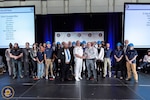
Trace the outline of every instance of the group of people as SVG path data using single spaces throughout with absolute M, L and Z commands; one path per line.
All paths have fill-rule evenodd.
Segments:
M 84 74 L 87 80 L 93 80 L 98 81 L 98 76 L 101 72 L 101 74 L 103 78 L 108 77 L 112 77 L 112 73 L 111 68 L 112 64 L 112 58 L 114 58 L 115 62 L 115 73 L 113 77 L 127 80 L 131 80 L 131 72 L 133 72 L 134 77 L 136 84 L 138 81 L 138 75 L 136 69 L 136 59 L 138 55 L 137 51 L 134 49 L 134 45 L 127 40 L 125 40 L 125 44 L 124 45 L 120 43 L 120 42 L 116 44 L 116 49 L 112 50 L 109 43 L 105 43 L 101 41 L 93 42 L 80 41 L 72 42 L 62 42 L 52 43 L 48 40 L 47 42 L 42 44 L 34 43 L 30 49 L 30 45 L 27 41 L 25 44 L 25 48 L 19 48 L 18 42 L 13 45 L 10 42 L 8 50 L 7 48 L 5 52 L 9 75 L 14 77 L 12 78 L 15 79 L 18 77 L 22 78 L 24 77 L 28 77 L 28 76 L 34 79 L 34 80 L 38 80 L 42 78 L 54 80 L 58 75 L 62 81 L 76 79 L 74 80 L 78 81 L 82 80 Z M 117 73 L 119 72 L 117 71 L 121 71 L 121 75 Z

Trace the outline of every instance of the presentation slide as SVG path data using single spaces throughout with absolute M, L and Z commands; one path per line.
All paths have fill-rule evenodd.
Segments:
M 125 8 L 124 9 L 125 12 L 124 19 L 125 17 L 124 22 L 124 40 L 129 40 L 129 42 L 134 44 L 135 46 L 135 48 L 150 48 L 150 4 L 125 4 Z
M 34 6 L 30 7 L 16 7 L 4 8 L 0 8 L 0 48 L 8 48 L 9 43 L 18 43 L 21 48 L 25 47 L 25 43 L 28 42 L 31 44 L 33 44 L 35 41 L 35 14 Z
M 104 41 L 104 31 L 91 31 L 87 32 L 55 32 L 55 41 L 58 42 L 69 42 L 67 41 L 76 42 L 78 39 L 81 43 L 83 41 L 90 42 L 97 41 L 95 42 L 100 41 Z

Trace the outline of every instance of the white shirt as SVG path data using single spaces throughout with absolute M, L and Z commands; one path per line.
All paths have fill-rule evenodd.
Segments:
M 150 62 L 150 56 L 146 55 L 145 54 L 143 61 L 144 62 Z
M 76 46 L 73 51 L 73 52 L 75 59 L 82 59 L 80 58 L 75 56 L 75 54 L 78 54 L 79 56 L 83 56 L 83 50 L 81 46 Z
M 9 47 L 7 50 L 6 48 L 5 54 L 6 60 L 9 61 L 10 59 L 10 53 L 11 49 Z
M 66 64 L 68 61 L 69 63 L 71 59 L 71 55 L 69 49 L 64 49 L 65 55 L 65 60 Z
M 104 48 L 101 47 L 100 49 L 100 53 L 97 52 L 96 56 L 97 54 L 96 59 L 99 60 L 103 61 L 104 57 Z
M 128 48 L 128 44 L 125 44 L 123 49 L 124 51 L 125 54 Z

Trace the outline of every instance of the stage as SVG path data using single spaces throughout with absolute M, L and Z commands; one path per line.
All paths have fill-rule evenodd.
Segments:
M 150 75 L 139 72 L 139 82 L 138 84 L 134 83 L 134 82 L 133 78 L 131 81 L 127 82 L 121 80 L 116 78 L 106 78 L 104 79 L 99 77 L 99 81 L 98 82 L 92 81 L 88 81 L 84 79 L 82 81 L 78 82 L 72 81 L 68 81 L 62 82 L 57 79 L 54 81 L 47 80 L 43 79 L 36 81 L 33 80 L 28 78 L 12 80 L 6 73 L 4 75 L 0 75 L 0 90 L 2 90 L 2 88 L 6 86 L 10 86 L 14 89 L 15 93 L 14 98 L 10 100 L 150 100 L 150 94 L 149 96 L 150 88 Z M 2 96 L 0 96 L 0 100 L 3 100 Z

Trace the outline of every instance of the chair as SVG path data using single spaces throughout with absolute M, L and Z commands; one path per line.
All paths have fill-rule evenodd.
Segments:
M 150 63 L 147 63 L 147 64 L 143 66 L 142 70 L 145 74 L 146 73 L 150 72 Z
M 150 72 L 150 63 L 146 64 L 146 66 L 144 68 L 145 73 L 146 73 Z

